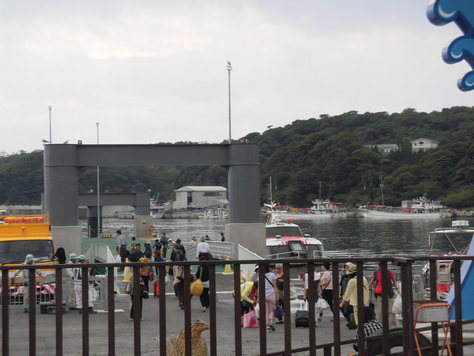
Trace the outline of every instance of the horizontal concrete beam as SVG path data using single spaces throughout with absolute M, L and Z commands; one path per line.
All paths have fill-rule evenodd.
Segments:
M 49 144 L 44 146 L 44 167 L 67 167 L 71 166 L 80 167 L 92 166 L 111 167 L 165 165 L 189 165 L 193 166 L 208 165 L 220 165 L 224 166 L 239 165 L 260 165 L 259 145 L 249 144 L 181 144 L 123 145 L 93 145 Z

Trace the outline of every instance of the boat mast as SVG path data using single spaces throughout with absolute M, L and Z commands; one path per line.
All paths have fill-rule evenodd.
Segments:
M 272 178 L 270 175 L 269 180 L 269 203 L 272 204 L 273 204 L 272 191 Z

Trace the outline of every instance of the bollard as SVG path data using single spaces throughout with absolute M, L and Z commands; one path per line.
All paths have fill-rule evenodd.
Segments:
M 230 265 L 231 264 L 226 264 L 223 272 L 222 275 L 233 275 L 232 269 Z M 230 260 L 230 257 L 227 257 L 226 259 L 227 261 Z
M 130 282 L 130 281 L 132 277 L 132 272 L 129 266 L 126 266 L 124 269 L 123 278 L 123 282 Z M 130 261 L 127 259 L 124 261 L 127 263 Z

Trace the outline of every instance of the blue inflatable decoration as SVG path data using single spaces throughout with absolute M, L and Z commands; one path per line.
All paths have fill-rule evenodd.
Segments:
M 458 88 L 464 91 L 474 90 L 474 0 L 431 0 L 427 10 L 428 19 L 435 25 L 444 25 L 454 21 L 465 35 L 458 37 L 448 46 L 443 50 L 442 55 L 445 62 L 450 63 L 456 63 L 465 60 L 470 65 L 473 70 L 458 80 Z
M 461 271 L 461 292 L 462 318 L 463 320 L 470 319 L 474 318 L 474 304 L 472 300 L 474 293 L 474 261 L 470 260 L 466 260 L 462 262 Z M 454 287 L 452 287 L 446 299 L 447 302 L 452 305 L 453 310 L 452 315 L 452 319 L 455 320 L 455 311 L 456 307 L 455 302 Z M 471 240 L 470 245 L 466 254 L 468 256 L 474 256 L 474 235 Z

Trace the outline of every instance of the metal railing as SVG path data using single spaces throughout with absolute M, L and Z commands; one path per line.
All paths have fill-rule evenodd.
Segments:
M 267 352 L 267 335 L 265 323 L 260 323 L 258 349 L 260 355 L 290 355 L 294 353 L 304 353 L 311 356 L 315 356 L 318 349 L 325 355 L 341 356 L 341 346 L 357 343 L 360 355 L 374 355 L 371 350 L 371 342 L 375 340 L 381 343 L 381 355 L 416 355 L 414 338 L 415 332 L 413 298 L 411 287 L 413 283 L 413 265 L 415 261 L 430 261 L 430 277 L 431 299 L 436 301 L 436 257 L 416 257 L 411 258 L 384 258 L 306 259 L 297 261 L 299 268 L 304 265 L 309 276 L 313 275 L 315 268 L 323 263 L 331 263 L 332 279 L 339 282 L 340 268 L 348 260 L 357 265 L 357 299 L 363 300 L 364 265 L 381 262 L 382 278 L 382 313 L 383 331 L 381 336 L 366 338 L 364 332 L 364 304 L 359 302 L 357 308 L 359 317 L 358 332 L 358 339 L 341 339 L 341 320 L 335 316 L 332 327 L 332 342 L 321 344 L 316 343 L 315 313 L 316 289 L 314 280 L 309 277 L 307 298 L 309 309 L 308 346 L 293 348 L 292 337 L 290 298 L 290 279 L 284 279 L 284 333 L 281 339 L 284 345 L 281 351 Z M 191 331 L 191 267 L 196 265 L 207 266 L 209 270 L 210 291 L 209 325 L 210 339 L 210 356 L 218 356 L 216 278 L 216 266 L 222 261 L 200 261 L 196 262 L 131 263 L 127 264 L 116 263 L 100 265 L 107 268 L 105 295 L 108 311 L 115 311 L 114 283 L 114 268 L 128 266 L 133 269 L 133 290 L 140 290 L 140 266 L 153 266 L 158 268 L 158 282 L 164 292 L 165 279 L 169 266 L 180 265 L 184 268 L 184 355 L 192 356 Z M 402 287 L 402 327 L 398 332 L 403 352 L 390 353 L 391 339 L 394 334 L 389 328 L 388 304 L 389 300 L 388 291 L 389 286 L 388 263 L 398 266 L 400 270 L 400 283 Z M 260 281 L 265 280 L 265 267 L 273 265 L 276 261 L 264 260 L 251 260 L 247 261 L 227 261 L 233 268 L 233 288 L 235 293 L 233 305 L 233 329 L 234 348 L 228 351 L 237 356 L 243 355 L 241 320 L 240 286 L 241 282 L 241 264 L 255 264 L 259 266 L 258 276 Z M 460 270 L 462 261 L 474 259 L 467 256 L 442 257 L 453 261 L 455 314 L 451 329 L 451 346 L 456 356 L 463 355 L 464 348 L 474 342 L 463 340 L 463 326 L 473 320 L 462 320 L 461 275 Z M 29 296 L 29 355 L 37 354 L 36 276 L 34 271 L 38 266 L 15 266 L 15 269 L 29 269 L 27 292 Z M 10 313 L 12 308 L 9 293 L 2 293 L 2 355 L 6 356 L 10 355 Z M 163 356 L 167 355 L 166 345 L 167 337 L 167 299 L 164 293 L 160 296 L 158 305 L 159 319 L 159 348 L 156 352 Z M 63 310 L 61 303 L 55 303 L 55 340 L 56 356 L 64 355 Z M 142 351 L 140 309 L 135 307 L 133 317 L 133 355 L 140 356 Z M 108 355 L 116 355 L 116 322 L 114 312 L 109 312 L 107 321 L 108 345 Z M 55 265 L 55 300 L 64 300 L 64 287 L 63 276 L 70 265 Z M 89 282 L 88 269 L 98 266 L 95 264 L 82 264 L 82 310 L 88 309 Z M 91 319 L 88 313 L 82 313 L 82 355 L 89 355 L 89 336 Z M 431 355 L 439 355 L 438 336 L 439 323 L 433 322 L 427 329 L 431 330 L 432 343 L 429 347 Z M 2 292 L 9 289 L 8 266 L 1 266 L 2 278 Z M 283 266 L 284 275 L 289 276 L 295 259 L 278 260 Z M 333 303 L 336 307 L 339 303 L 339 283 L 333 283 Z M 260 320 L 265 320 L 266 307 L 264 303 L 260 303 L 259 314 Z M 265 288 L 258 288 L 258 297 L 260 301 L 265 300 Z M 139 305 L 141 296 L 135 292 L 132 296 L 134 305 Z

